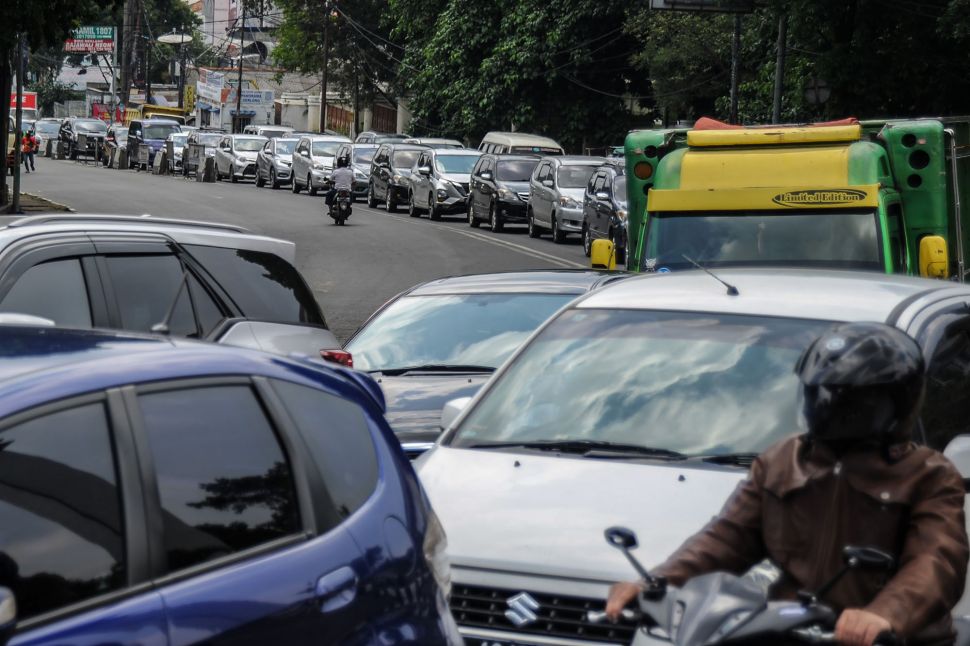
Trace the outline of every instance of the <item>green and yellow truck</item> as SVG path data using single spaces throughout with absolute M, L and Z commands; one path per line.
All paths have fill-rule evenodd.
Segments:
M 701 266 L 782 266 L 864 270 L 964 280 L 966 275 L 964 251 L 969 245 L 970 225 L 966 222 L 970 118 L 855 121 L 793 126 L 737 127 L 702 118 L 692 129 L 648 130 L 630 132 L 625 143 L 628 201 L 628 270 L 666 272 Z M 605 239 L 594 244 L 593 266 L 612 266 L 613 248 Z

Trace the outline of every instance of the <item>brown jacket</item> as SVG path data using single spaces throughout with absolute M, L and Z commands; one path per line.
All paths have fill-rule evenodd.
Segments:
M 894 447 L 892 464 L 874 450 L 849 453 L 839 457 L 820 444 L 809 445 L 802 437 L 791 437 L 768 449 L 754 461 L 748 479 L 741 483 L 718 515 L 655 571 L 677 585 L 696 575 L 713 571 L 741 573 L 767 556 L 787 573 L 773 590 L 773 597 L 791 600 L 799 589 L 815 591 L 843 566 L 841 551 L 845 545 L 878 547 L 897 556 L 897 571 L 892 575 L 868 572 L 849 572 L 822 600 L 837 609 L 863 608 L 887 619 L 899 635 L 924 641 L 947 637 L 952 630 L 950 611 L 963 594 L 968 558 L 968 540 L 964 523 L 964 488 L 961 476 L 947 459 L 934 450 L 909 444 Z

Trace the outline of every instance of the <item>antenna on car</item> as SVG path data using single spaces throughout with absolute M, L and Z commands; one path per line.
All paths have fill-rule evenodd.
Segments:
M 170 323 L 182 292 L 187 286 L 189 273 L 183 269 L 182 277 L 171 304 L 164 318 L 161 322 L 154 324 L 151 328 L 151 332 L 158 334 L 170 335 Z
M 740 294 L 739 290 L 734 286 L 728 283 L 716 275 L 711 271 L 694 260 L 685 254 L 681 254 L 684 259 L 685 259 L 697 268 L 703 271 L 726 287 L 728 295 L 735 296 Z

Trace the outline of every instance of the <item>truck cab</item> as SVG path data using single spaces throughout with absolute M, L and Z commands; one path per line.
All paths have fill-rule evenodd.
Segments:
M 626 139 L 629 212 L 629 270 L 667 273 L 697 266 L 777 266 L 845 269 L 963 279 L 965 273 L 963 252 L 969 234 L 961 212 L 961 176 L 966 173 L 960 151 L 968 145 L 970 125 L 966 120 L 925 119 L 861 122 L 855 120 L 796 126 L 738 127 L 702 118 L 693 129 L 634 131 Z M 597 241 L 598 257 L 611 250 L 608 241 Z

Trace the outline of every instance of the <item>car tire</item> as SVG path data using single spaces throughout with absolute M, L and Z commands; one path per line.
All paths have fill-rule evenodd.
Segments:
M 591 245 L 592 241 L 591 232 L 588 226 L 584 223 L 582 230 L 582 237 L 583 247 L 584 253 L 586 257 L 590 257 L 591 253 Z
M 490 230 L 494 233 L 500 233 L 504 230 L 504 225 L 498 212 L 495 202 L 492 202 L 489 211 L 489 222 Z
M 231 164 L 229 168 L 229 175 L 231 183 L 238 183 L 238 179 L 235 170 L 234 166 Z
M 369 208 L 373 209 L 377 207 L 377 202 L 373 193 L 373 184 L 369 184 L 366 200 L 366 204 Z
M 266 182 L 257 168 L 257 174 L 255 180 L 255 185 L 258 189 L 264 187 L 266 184 Z
M 298 182 L 297 181 L 296 176 L 297 175 L 293 174 L 292 179 L 291 189 L 292 193 L 297 194 L 300 192 L 300 186 Z
M 469 200 L 467 215 L 468 223 L 470 227 L 475 228 L 480 228 L 480 222 L 474 214 L 474 210 L 473 203 Z
M 430 220 L 434 220 L 436 221 L 441 220 L 441 214 L 440 210 L 436 208 L 433 196 L 429 194 L 428 202 L 429 206 L 428 211 Z
M 318 193 L 318 189 L 312 185 L 312 177 L 309 173 L 307 179 L 307 188 L 309 196 L 316 196 Z
M 408 211 L 409 216 L 413 218 L 418 218 L 422 215 L 416 206 L 414 199 L 414 194 L 409 192 L 409 196 Z
M 281 186 L 274 168 L 270 173 L 270 182 L 269 184 L 272 190 L 278 190 Z
M 566 239 L 566 233 L 560 229 L 557 216 L 554 212 L 551 217 L 552 223 L 552 239 L 555 244 L 563 244 Z
M 528 234 L 530 238 L 538 238 L 541 236 L 542 232 L 538 226 L 535 221 L 534 215 L 530 207 L 528 211 L 527 221 L 528 223 Z
M 385 200 L 385 205 L 387 213 L 397 213 L 397 204 L 393 197 L 393 193 L 389 187 Z

